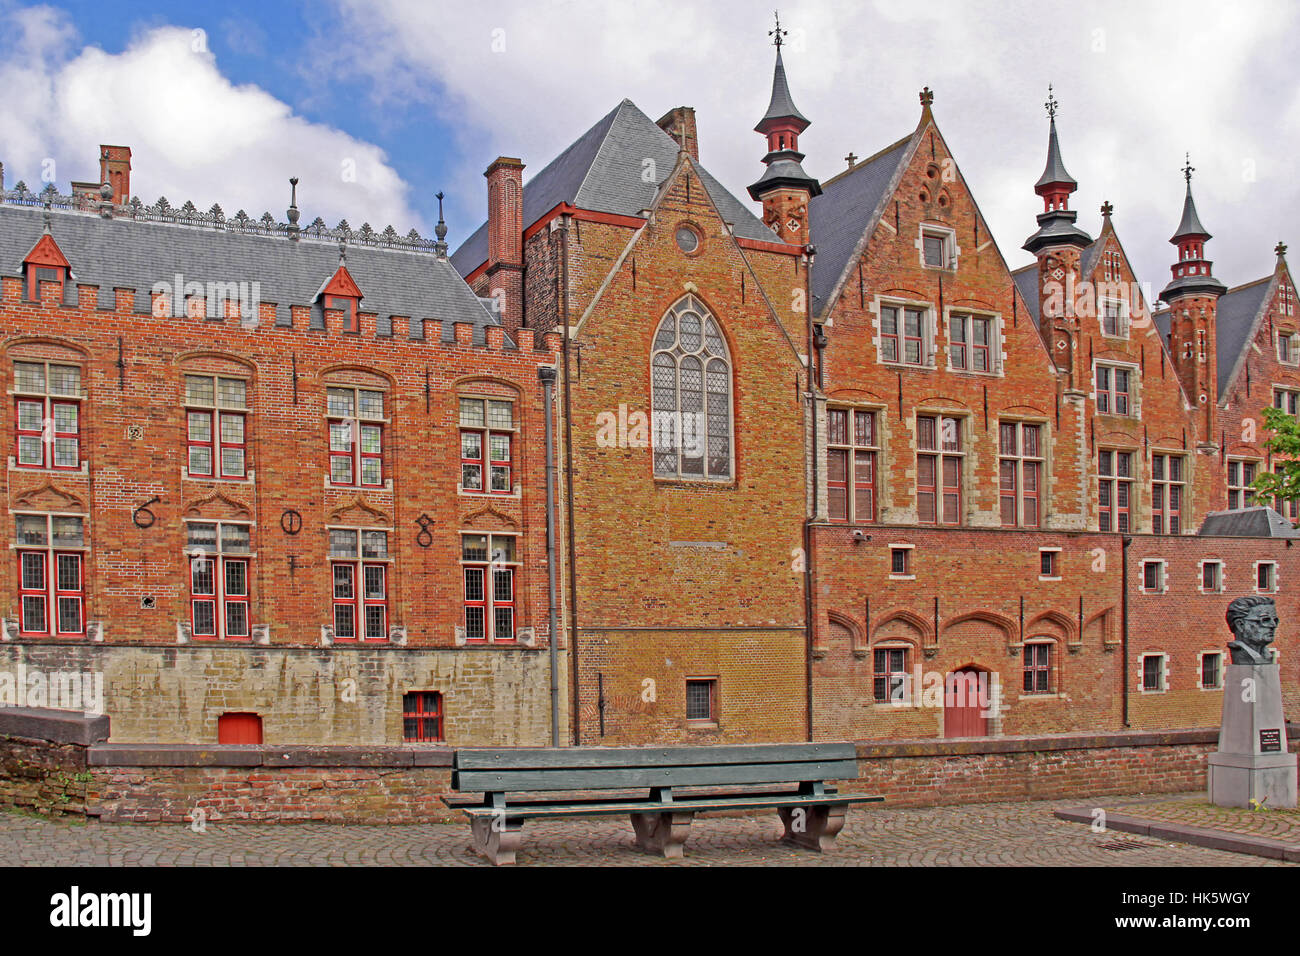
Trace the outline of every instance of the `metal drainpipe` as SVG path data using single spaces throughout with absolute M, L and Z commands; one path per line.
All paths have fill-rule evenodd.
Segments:
M 566 495 L 568 566 L 569 573 L 570 661 L 571 683 L 571 722 L 574 745 L 580 744 L 580 702 L 579 669 L 578 612 L 576 576 L 576 555 L 573 480 L 572 425 L 569 349 L 569 298 L 567 265 L 569 232 L 571 215 L 567 212 L 562 215 L 560 272 L 561 276 L 560 308 L 563 325 L 562 352 L 564 383 L 563 409 L 565 434 Z
M 540 367 L 537 374 L 543 386 L 544 398 L 546 461 L 546 518 L 548 593 L 551 741 L 553 747 L 560 747 L 559 712 L 558 651 L 557 605 L 558 601 L 556 568 L 555 507 L 555 469 L 553 415 L 553 388 L 558 373 L 554 367 Z
M 1129 713 L 1130 687 L 1129 656 L 1129 598 L 1128 571 L 1129 565 L 1128 550 L 1133 542 L 1132 536 L 1123 536 L 1122 541 L 1122 583 L 1121 608 L 1122 652 L 1123 656 L 1122 671 L 1122 722 L 1124 728 L 1130 728 Z
M 819 493 L 818 468 L 819 443 L 816 416 L 816 389 L 813 374 L 814 338 L 810 278 L 810 274 L 815 248 L 806 244 L 804 251 L 805 310 L 808 342 L 807 353 L 807 379 L 812 439 L 811 476 L 812 480 L 812 515 L 804 520 L 803 539 L 805 565 L 804 584 L 805 624 L 805 683 L 806 739 L 812 741 L 814 737 L 814 701 L 813 672 L 814 614 L 813 610 L 814 590 L 813 555 L 811 524 L 816 518 Z

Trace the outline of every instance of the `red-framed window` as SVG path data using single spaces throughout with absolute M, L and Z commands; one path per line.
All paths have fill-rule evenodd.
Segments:
M 718 678 L 687 678 L 685 687 L 686 693 L 685 708 L 686 720 L 694 722 L 716 722 L 718 718 Z
M 908 649 L 904 647 L 878 647 L 873 650 L 873 697 L 876 703 L 902 702 L 907 700 L 908 662 Z
M 1236 459 L 1227 459 L 1228 510 L 1235 510 L 1256 504 L 1252 485 L 1258 476 L 1259 462 Z
M 1105 365 L 1098 365 L 1096 369 L 1096 405 L 1098 413 L 1106 414 L 1129 415 L 1131 406 L 1131 369 Z
M 403 742 L 423 743 L 443 741 L 443 703 L 442 694 L 438 692 L 421 691 L 404 693 L 403 698 Z
M 326 295 L 325 299 L 324 308 L 332 310 L 339 310 L 342 314 L 342 331 L 352 333 L 359 332 L 359 320 L 358 316 L 359 300 L 354 297 L 346 296 Z
M 19 514 L 15 516 L 20 633 L 26 636 L 60 636 L 81 635 L 85 633 L 84 524 L 81 516 L 38 514 Z
M 63 292 L 63 285 L 66 280 L 66 269 L 61 266 L 43 266 L 32 263 L 26 265 L 26 280 L 27 299 L 34 302 L 40 299 L 40 282 L 55 282 L 60 283 L 58 293 L 61 299 Z
M 384 641 L 388 639 L 389 593 L 388 533 L 383 530 L 356 528 L 329 528 L 334 631 L 335 641 Z
M 1002 526 L 1011 527 L 1039 527 L 1041 519 L 1041 480 L 1043 471 L 1042 424 L 1004 421 L 999 423 L 999 499 Z
M 463 534 L 462 539 L 462 565 L 465 639 L 469 642 L 506 642 L 515 640 L 517 623 L 516 618 L 516 542 L 513 536 L 478 534 Z
M 383 486 L 383 433 L 386 422 L 384 415 L 384 392 L 360 387 L 330 386 L 327 390 L 327 416 L 329 433 L 330 481 L 335 486 L 374 487 Z
M 877 413 L 869 410 L 832 408 L 827 411 L 828 450 L 827 454 L 829 515 L 832 521 L 855 522 L 872 522 L 876 520 L 876 471 L 878 450 Z
M 956 525 L 961 523 L 962 497 L 963 446 L 961 420 L 952 417 L 919 415 L 917 419 L 917 510 L 919 523 Z
M 925 364 L 927 355 L 926 340 L 928 333 L 925 309 L 885 304 L 881 306 L 881 361 L 917 365 Z
M 80 445 L 81 369 L 76 366 L 34 361 L 14 361 L 14 381 L 16 424 L 16 463 L 22 467 L 76 470 L 80 467 Z
M 955 313 L 949 316 L 950 343 L 949 348 L 951 367 L 955 369 L 983 372 L 993 371 L 993 324 L 991 318 Z
M 1027 643 L 1024 647 L 1023 691 L 1027 694 L 1051 693 L 1051 643 Z
M 1116 531 L 1124 533 L 1130 531 L 1130 508 L 1133 477 L 1133 453 L 1125 451 L 1101 450 L 1099 454 L 1099 493 L 1098 497 L 1099 511 L 1099 531 Z
M 1180 534 L 1182 530 L 1181 519 L 1185 492 L 1183 458 L 1177 455 L 1154 453 L 1152 457 L 1152 532 L 1158 534 Z
M 461 443 L 461 490 L 497 494 L 509 494 L 513 493 L 512 472 L 512 453 L 515 439 L 513 402 L 495 399 L 461 398 L 459 404 L 460 439 Z
M 250 525 L 241 523 L 192 521 L 187 523 L 187 550 L 191 599 L 191 634 L 195 639 L 228 640 L 248 640 L 251 636 L 251 548 Z
M 247 384 L 244 380 L 219 376 L 186 374 L 185 379 L 185 400 L 187 439 L 187 474 L 192 477 L 245 478 L 247 471 Z

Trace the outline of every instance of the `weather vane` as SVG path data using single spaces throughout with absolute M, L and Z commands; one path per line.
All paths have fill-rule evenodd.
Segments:
M 1186 180 L 1189 184 L 1192 177 L 1191 175 L 1195 168 L 1190 165 L 1190 155 L 1188 152 L 1185 156 L 1186 165 L 1183 169 Z
M 775 19 L 775 26 L 774 30 L 768 31 L 768 35 L 775 37 L 774 44 L 779 50 L 783 43 L 783 37 L 788 35 L 788 31 L 781 30 L 779 19 L 779 11 L 774 13 Z
M 1044 104 L 1049 114 L 1049 118 L 1053 121 L 1059 104 L 1054 98 L 1052 85 L 1049 82 L 1049 97 L 1046 103 Z

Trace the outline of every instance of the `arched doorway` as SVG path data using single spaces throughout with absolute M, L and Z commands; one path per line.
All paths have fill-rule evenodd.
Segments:
M 992 692 L 989 672 L 972 666 L 966 666 L 949 673 L 945 679 L 944 716 L 944 736 L 949 738 L 958 737 L 982 737 L 989 735 L 989 716 L 992 705 Z

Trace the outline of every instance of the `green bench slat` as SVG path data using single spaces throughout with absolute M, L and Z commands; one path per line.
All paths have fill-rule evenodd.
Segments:
M 751 798 L 703 798 L 668 802 L 654 801 L 625 801 L 605 803 L 588 803 L 584 802 L 523 805 L 507 805 L 502 812 L 486 806 L 465 807 L 462 811 L 472 818 L 489 818 L 502 815 L 507 819 L 521 819 L 557 816 L 594 816 L 668 812 L 703 812 L 736 809 L 760 809 L 778 807 L 814 806 L 876 802 L 883 802 L 884 797 L 864 795 L 836 795 L 826 796 L 786 794 Z
M 799 762 L 856 759 L 856 745 L 845 742 L 825 743 L 732 745 L 699 747 L 645 747 L 611 748 L 590 747 L 489 749 L 483 748 L 460 749 L 455 752 L 453 768 L 464 770 L 565 769 L 589 769 L 613 767 L 641 767 L 776 763 L 787 764 Z
M 628 767 L 610 765 L 581 769 L 454 770 L 453 785 L 455 790 L 483 792 L 593 790 L 656 787 L 714 786 L 856 779 L 858 771 L 856 758 L 849 759 L 786 763 Z
M 515 796 L 525 791 L 512 792 L 507 799 L 507 806 L 511 808 L 550 805 L 579 806 L 589 804 L 610 804 L 622 801 L 643 801 L 649 798 L 643 794 L 646 788 L 642 788 L 642 794 L 631 794 L 622 797 L 609 793 L 580 797 Z M 697 799 L 707 799 L 752 798 L 756 799 L 813 796 L 788 789 L 777 790 L 763 789 L 754 791 L 685 793 L 679 791 L 674 794 L 674 800 L 682 802 Z M 445 795 L 440 798 L 444 805 L 452 809 L 486 807 L 485 796 L 467 796 Z M 834 785 L 827 785 L 822 796 L 833 797 L 839 792 Z

